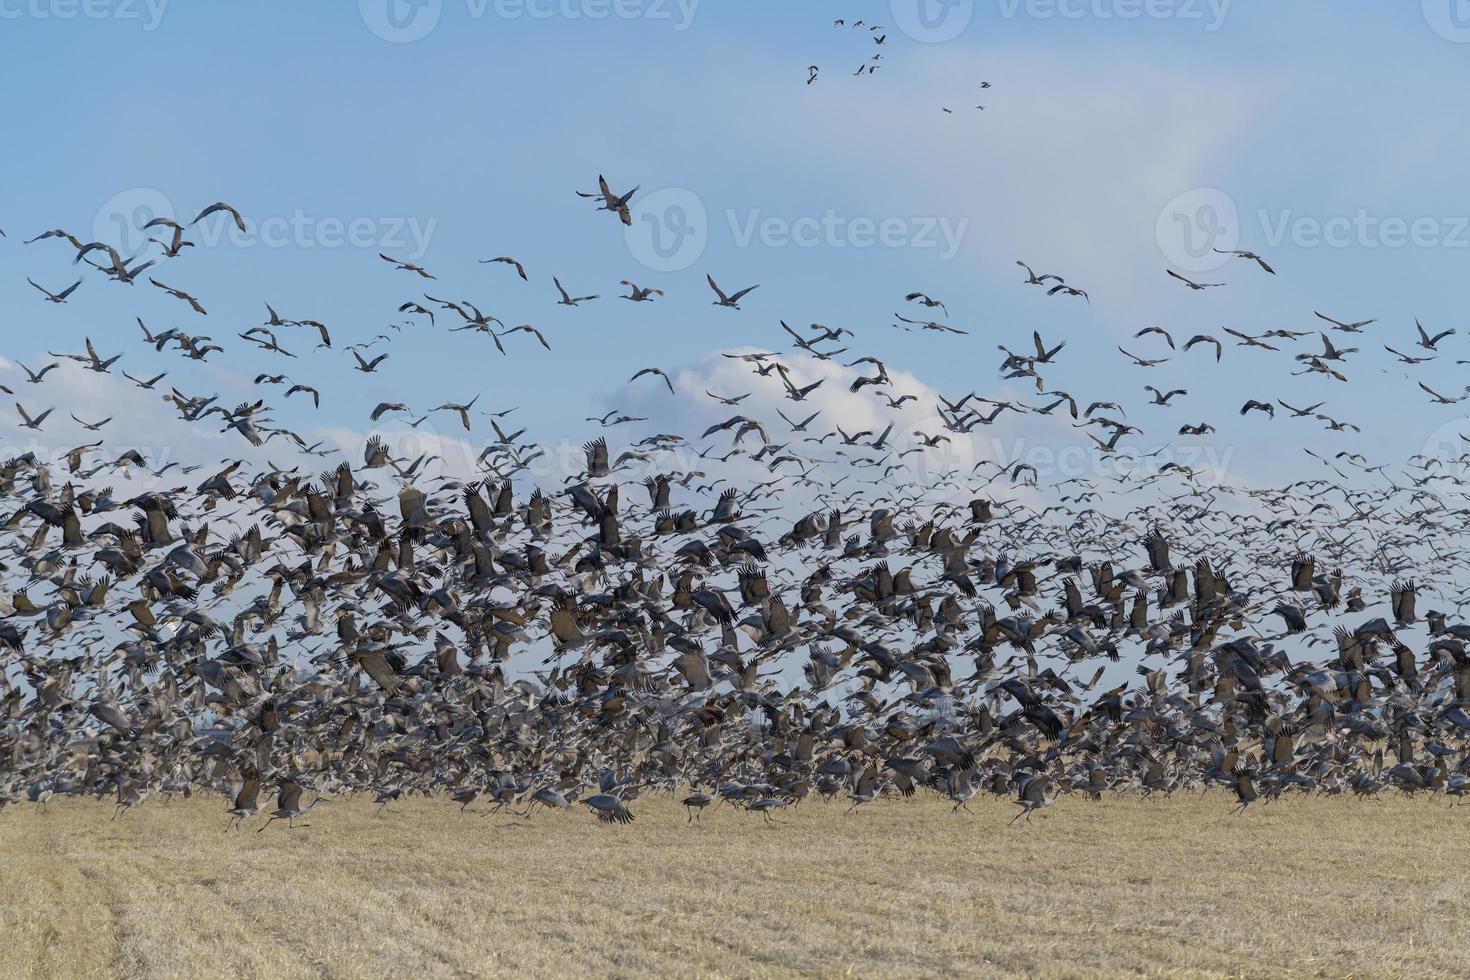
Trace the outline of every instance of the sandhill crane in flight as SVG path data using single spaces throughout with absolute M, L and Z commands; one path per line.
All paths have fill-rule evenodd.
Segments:
M 1425 330 L 1417 318 L 1415 323 L 1419 336 L 1418 346 L 1431 351 L 1437 350 L 1436 344 L 1441 340 L 1456 333 L 1454 328 L 1445 330 L 1431 337 Z
M 573 297 L 568 293 L 562 285 L 557 277 L 554 277 L 554 284 L 561 297 L 557 304 L 574 307 L 583 302 L 589 301 L 598 298 L 597 294 L 583 296 Z
M 149 282 L 175 298 L 185 301 L 199 314 L 205 315 L 206 311 L 195 297 L 183 291 L 167 285 L 150 277 Z
M 1388 345 L 1383 345 L 1384 349 L 1398 358 L 1399 362 L 1411 366 L 1432 361 L 1436 359 L 1434 356 L 1420 357 L 1408 355 Z
M 1179 389 L 1171 390 L 1166 393 L 1151 385 L 1146 385 L 1143 389 L 1153 394 L 1153 400 L 1151 404 L 1158 406 L 1168 406 L 1170 400 L 1177 395 L 1186 395 L 1189 393 L 1184 389 Z
M 19 402 L 16 402 L 16 408 L 22 419 L 21 427 L 35 431 L 40 431 L 42 424 L 46 419 L 55 409 L 50 407 L 33 418 Z
M 177 221 L 168 217 L 157 217 L 146 223 L 143 227 L 144 231 L 157 227 L 162 227 L 170 229 L 172 235 L 168 241 L 151 237 L 149 241 L 159 244 L 163 249 L 166 256 L 170 258 L 178 257 L 184 247 L 193 247 L 195 243 L 183 240 L 184 228 Z
M 392 265 L 399 270 L 408 271 L 417 274 L 426 279 L 435 279 L 437 278 L 418 265 L 410 262 L 397 260 L 382 253 L 378 253 L 380 258 Z
M 313 400 L 314 407 L 320 408 L 320 392 L 315 388 L 309 385 L 299 383 L 295 383 L 286 391 L 284 397 L 289 399 L 293 394 L 305 392 L 311 395 Z
M 1054 274 L 1048 274 L 1038 275 L 1033 271 L 1031 267 L 1021 260 L 1017 260 L 1015 264 L 1025 270 L 1027 274 L 1026 284 L 1031 285 L 1042 285 L 1049 281 L 1054 280 L 1059 283 L 1063 282 L 1062 277 Z
M 1348 323 L 1340 321 L 1316 311 L 1313 313 L 1319 318 L 1333 325 L 1334 328 L 1345 332 L 1360 332 L 1362 328 L 1378 321 L 1372 319 Z
M 1221 359 L 1223 351 L 1221 342 L 1213 336 L 1200 334 L 1193 337 L 1184 345 L 1183 350 L 1187 352 L 1194 346 L 1200 344 L 1211 344 L 1215 347 L 1217 364 Z
M 74 235 L 61 229 L 54 229 L 42 233 L 24 243 L 28 245 L 44 240 L 54 238 L 60 238 L 64 239 L 72 245 L 75 249 L 79 250 L 83 248 L 83 244 Z
M 1032 773 L 1028 773 L 1022 776 L 1018 789 L 1018 798 L 1013 802 L 1022 808 L 1010 822 L 1014 823 L 1024 817 L 1028 823 L 1032 813 L 1055 802 L 1061 790 L 1048 776 Z
M 923 292 L 915 291 L 905 295 L 906 300 L 912 302 L 918 302 L 927 308 L 939 308 L 948 316 L 947 308 L 943 302 L 934 299 Z
M 1232 787 L 1238 799 L 1238 806 L 1232 809 L 1231 814 L 1243 813 L 1248 806 L 1259 798 L 1253 779 L 1253 773 L 1248 769 L 1242 767 L 1234 770 L 1232 774 Z
M 630 383 L 645 375 L 652 375 L 660 377 L 667 387 L 670 394 L 675 394 L 675 390 L 667 373 L 661 369 L 656 367 L 647 367 L 640 370 L 630 377 L 629 382 Z
M 939 322 L 911 319 L 895 313 L 896 319 L 909 324 L 917 326 L 924 330 L 953 333 L 963 335 L 969 332 L 959 328 L 955 328 Z
M 1184 283 L 1191 290 L 1196 291 L 1223 286 L 1223 283 L 1204 283 L 1196 282 L 1172 270 L 1166 270 L 1168 275 L 1173 278 Z
M 1455 397 L 1446 396 L 1437 392 L 1420 382 L 1418 385 L 1423 391 L 1430 395 L 1434 403 L 1449 405 L 1456 404 L 1464 400 L 1468 396 L 1462 395 Z
M 243 782 L 240 789 L 236 795 L 232 807 L 226 812 L 231 816 L 225 831 L 238 826 L 258 811 L 258 797 L 261 784 L 260 779 L 256 776 L 247 776 Z
M 305 815 L 313 807 L 319 803 L 328 801 L 323 797 L 319 796 L 308 806 L 302 808 L 300 800 L 303 791 L 301 786 L 292 780 L 282 779 L 279 788 L 277 807 L 266 822 L 257 832 L 262 832 L 276 819 L 288 819 L 288 829 L 294 829 L 294 820 Z M 310 826 L 303 824 L 303 829 Z
M 40 369 L 39 371 L 33 371 L 26 366 L 20 361 L 15 362 L 20 366 L 27 376 L 28 383 L 35 384 L 41 384 L 46 374 L 60 366 L 59 362 L 53 362 Z
M 70 413 L 73 420 L 89 431 L 93 432 L 97 432 L 110 421 L 113 417 L 109 416 L 96 423 L 89 423 L 78 417 L 73 413 Z
M 436 407 L 430 411 L 453 411 L 458 413 L 465 431 L 470 431 L 471 427 L 469 416 L 469 410 L 478 401 L 479 393 L 467 403 L 462 404 L 456 403 L 446 403 Z
M 210 215 L 219 212 L 224 212 L 230 215 L 239 231 L 243 233 L 247 231 L 246 225 L 240 214 L 235 208 L 224 202 L 216 202 L 199 212 L 190 224 L 191 227 Z
M 521 262 L 510 256 L 501 256 L 485 260 L 480 260 L 480 264 L 489 264 L 494 263 L 507 264 L 513 266 L 520 277 L 524 281 L 528 281 L 525 270 Z
M 636 302 L 652 302 L 651 296 L 663 296 L 664 292 L 660 289 L 654 288 L 641 288 L 631 281 L 627 279 L 620 281 L 620 285 L 627 286 L 630 290 L 630 294 L 621 298 Z
M 1261 256 L 1253 252 L 1245 250 L 1231 250 L 1213 249 L 1216 254 L 1229 255 L 1250 261 L 1254 261 L 1266 272 L 1275 276 L 1275 270 L 1269 265 L 1264 260 Z
M 1140 330 L 1133 335 L 1135 339 L 1140 338 L 1149 334 L 1157 334 L 1163 337 L 1165 341 L 1171 350 L 1175 350 L 1175 343 L 1170 333 L 1163 328 L 1156 326 L 1150 326 Z
M 98 242 L 94 242 L 81 246 L 72 264 L 86 260 L 87 264 L 103 272 L 116 281 L 131 285 L 137 276 L 155 264 L 151 259 L 129 267 L 128 263 L 137 259 L 124 260 L 115 248 Z M 105 251 L 111 262 L 110 266 L 99 265 L 86 256 L 91 252 L 99 249 Z
M 354 369 L 366 373 L 373 373 L 381 362 L 389 357 L 388 353 L 380 354 L 371 361 L 365 361 L 357 351 L 353 350 L 351 352 L 359 365 Z
M 1226 327 L 1224 332 L 1237 338 L 1237 346 L 1254 347 L 1271 351 L 1279 351 L 1278 347 L 1264 342 L 1263 338 L 1270 335 L 1266 334 L 1254 336 Z
M 124 371 L 123 376 L 134 383 L 138 387 L 145 390 L 153 390 L 154 386 L 162 379 L 167 376 L 167 372 L 161 373 L 150 379 L 140 379 L 133 376 Z
M 602 202 L 596 210 L 603 210 L 617 214 L 624 225 L 631 226 L 632 222 L 628 203 L 632 195 L 638 191 L 638 185 L 621 196 L 612 193 L 608 184 L 603 175 L 598 176 L 599 191 L 590 193 L 577 191 L 578 197 L 589 198 L 601 198 Z
M 707 274 L 707 281 L 711 288 L 717 296 L 717 300 L 713 301 L 713 305 L 735 309 L 739 309 L 739 304 L 740 299 L 759 286 L 758 284 L 747 287 L 727 296 L 716 283 L 711 275 Z
M 61 304 L 66 302 L 68 297 L 80 286 L 82 280 L 78 280 L 71 285 L 67 287 L 59 293 L 54 293 L 34 281 L 34 280 L 27 278 L 27 282 L 35 288 L 43 293 L 45 297 L 45 301 L 57 304 Z
M 1087 291 L 1078 288 L 1065 283 L 1060 283 L 1047 290 L 1047 295 L 1050 296 L 1060 294 L 1083 298 L 1090 305 L 1090 296 Z
M 1146 368 L 1165 363 L 1169 360 L 1168 358 L 1150 359 L 1142 358 L 1127 351 L 1119 346 L 1118 348 L 1123 354 L 1131 359 L 1137 366 Z

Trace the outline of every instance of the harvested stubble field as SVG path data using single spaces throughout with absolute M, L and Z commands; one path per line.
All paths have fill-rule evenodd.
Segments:
M 1470 816 L 1432 800 L 1288 799 L 1231 818 L 1229 796 L 1219 794 L 1061 802 L 1029 823 L 1006 827 L 1014 809 L 1006 800 L 974 800 L 974 814 L 951 815 L 940 799 L 881 800 L 845 817 L 843 804 L 807 801 L 775 827 L 726 805 L 692 826 L 672 799 L 639 799 L 632 826 L 599 825 L 585 808 L 524 818 L 460 811 L 447 800 L 408 800 L 379 817 L 368 799 L 338 799 L 314 809 L 304 830 L 278 822 L 257 835 L 263 816 L 227 835 L 221 798 L 154 800 L 112 822 L 111 803 L 57 799 L 45 814 L 27 805 L 0 812 L 0 928 L 5 948 L 0 973 L 23 976 L 764 975 L 861 973 L 869 975 L 1186 973 L 1200 975 L 1465 974 L 1470 971 Z

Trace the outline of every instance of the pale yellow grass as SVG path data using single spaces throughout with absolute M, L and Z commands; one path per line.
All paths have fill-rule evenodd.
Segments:
M 28 805 L 0 812 L 0 974 L 21 976 L 750 975 L 1118 974 L 1122 972 L 1251 975 L 1470 974 L 1470 812 L 1429 800 L 1290 799 L 1231 818 L 1226 795 L 1063 801 L 1027 825 L 1005 826 L 1014 809 L 1003 800 L 974 801 L 975 814 L 953 816 L 939 799 L 879 801 L 848 817 L 839 805 L 810 800 L 772 829 L 758 816 L 723 808 L 693 826 L 668 798 L 635 800 L 633 826 L 600 826 L 584 807 L 531 819 L 461 813 L 447 800 L 405 802 L 379 818 L 369 800 L 336 800 L 311 812 L 309 828 L 288 832 L 283 823 L 226 835 L 223 799 L 152 801 L 110 823 L 111 805 L 58 799 L 44 815 Z

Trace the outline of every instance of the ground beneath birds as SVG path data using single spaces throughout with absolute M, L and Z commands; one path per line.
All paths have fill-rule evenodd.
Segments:
M 845 804 L 809 800 L 770 827 L 760 815 L 721 807 L 693 826 L 670 798 L 635 800 L 632 826 L 599 825 L 585 807 L 523 819 L 437 799 L 405 801 L 379 817 L 369 799 L 338 799 L 313 809 L 303 830 L 279 821 L 257 834 L 264 816 L 227 835 L 223 798 L 155 799 L 111 822 L 112 803 L 58 799 L 43 813 L 27 803 L 0 811 L 0 976 L 102 976 L 638 975 L 944 974 L 1096 974 L 1180 972 L 1201 975 L 1470 974 L 1470 811 L 1435 799 L 1289 799 L 1229 817 L 1233 797 L 1214 792 L 1151 799 L 1063 800 L 1025 824 L 1006 826 L 1015 809 L 1006 799 L 974 800 L 971 814 L 952 815 L 941 799 L 881 800 L 844 816 Z

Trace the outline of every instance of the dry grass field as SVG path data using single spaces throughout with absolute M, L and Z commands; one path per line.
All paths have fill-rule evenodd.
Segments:
M 370 801 L 340 799 L 314 809 L 308 827 L 226 832 L 223 799 L 154 800 L 110 823 L 111 804 L 57 799 L 46 814 L 24 805 L 0 812 L 0 974 L 26 976 L 720 975 L 1148 974 L 1235 975 L 1464 975 L 1470 972 L 1470 812 L 1428 800 L 1295 799 L 1229 817 L 1230 798 L 1217 794 L 1097 802 L 1065 799 L 1027 825 L 1005 826 L 1014 809 L 1005 800 L 974 801 L 975 814 L 951 816 L 940 800 L 880 801 L 846 817 L 842 805 L 808 801 L 776 827 L 726 806 L 692 827 L 670 799 L 638 799 L 633 826 L 599 825 L 584 807 L 531 818 L 463 813 L 446 800 L 404 802 L 378 818 Z

